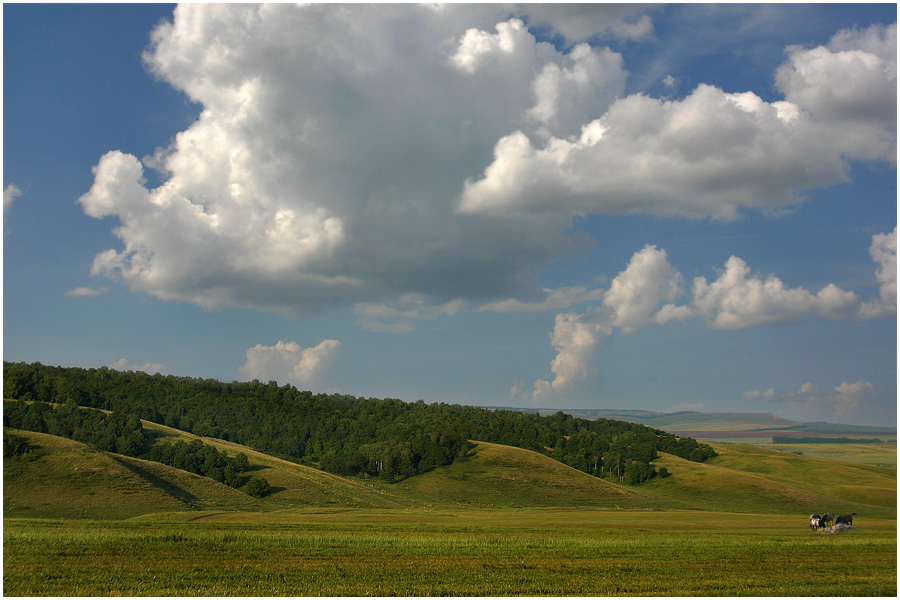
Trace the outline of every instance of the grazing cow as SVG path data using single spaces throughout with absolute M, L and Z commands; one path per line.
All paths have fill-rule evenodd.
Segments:
M 857 514 L 854 512 L 849 515 L 842 515 L 835 518 L 835 524 L 844 524 L 852 526 L 853 516 Z
M 823 523 L 821 518 L 819 515 L 813 514 L 810 518 L 810 528 L 817 530 L 821 527 L 823 527 Z
M 821 518 L 824 524 L 827 525 L 834 522 L 835 517 L 834 513 L 825 513 Z

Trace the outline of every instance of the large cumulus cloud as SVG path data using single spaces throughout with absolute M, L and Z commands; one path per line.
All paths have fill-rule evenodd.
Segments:
M 625 75 L 619 54 L 581 44 L 566 54 L 537 39 L 503 7 L 191 5 L 177 6 L 172 22 L 159 25 L 144 59 L 153 73 L 187 95 L 202 108 L 198 121 L 145 161 L 118 150 L 103 156 L 95 169 L 95 186 L 80 199 L 87 215 L 116 218 L 123 247 L 98 254 L 92 272 L 120 278 L 132 289 L 162 298 L 187 300 L 209 307 L 240 305 L 304 315 L 339 305 L 386 302 L 410 294 L 441 304 L 460 298 L 488 299 L 523 289 L 547 262 L 586 246 L 587 238 L 568 235 L 568 215 L 518 216 L 495 219 L 456 213 L 461 181 L 482 169 L 496 140 L 515 127 L 557 136 L 578 127 L 582 113 L 601 111 L 624 89 Z M 159 171 L 166 180 L 156 188 L 148 187 L 147 166 Z
M 522 130 L 510 131 L 494 147 L 494 159 L 480 177 L 466 180 L 459 207 L 466 213 L 555 212 L 566 210 L 574 214 L 644 214 L 662 217 L 737 219 L 747 208 L 775 212 L 802 202 L 807 191 L 847 180 L 851 160 L 896 161 L 896 26 L 874 26 L 864 31 L 841 31 L 825 46 L 810 49 L 789 47 L 785 64 L 777 70 L 776 83 L 785 99 L 768 103 L 751 91 L 731 93 L 703 83 L 682 100 L 663 100 L 637 94 L 615 100 L 606 112 L 585 123 L 577 135 L 539 140 Z
M 893 124 L 885 110 L 868 119 L 859 115 L 890 102 L 888 81 L 897 74 L 888 57 L 894 27 L 839 34 L 823 49 L 790 49 L 777 81 L 786 99 L 769 104 L 751 92 L 732 94 L 704 84 L 679 101 L 624 95 L 627 74 L 622 56 L 596 43 L 599 38 L 641 39 L 652 34 L 652 22 L 637 8 L 593 6 L 567 10 L 544 7 L 485 5 L 178 5 L 171 20 L 156 27 L 144 59 L 150 71 L 199 105 L 199 118 L 166 147 L 143 159 L 116 149 L 99 158 L 92 187 L 79 201 L 92 217 L 116 219 L 121 246 L 98 253 L 91 272 L 121 279 L 132 290 L 211 307 L 246 306 L 301 316 L 350 305 L 369 317 L 376 307 L 391 307 L 405 320 L 409 297 L 422 307 L 458 306 L 460 299 L 487 302 L 539 292 L 534 277 L 552 261 L 585 249 L 593 240 L 571 230 L 573 213 L 625 213 L 733 219 L 750 206 L 772 211 L 797 203 L 805 190 L 843 181 L 851 158 L 890 160 Z M 527 25 L 553 28 L 573 44 L 564 51 L 537 39 Z M 827 90 L 846 84 L 849 77 L 865 91 L 829 104 Z M 818 76 L 850 56 L 854 68 Z M 402 330 L 407 322 L 380 324 L 367 317 L 367 326 Z M 660 313 L 660 320 L 684 317 L 671 307 Z

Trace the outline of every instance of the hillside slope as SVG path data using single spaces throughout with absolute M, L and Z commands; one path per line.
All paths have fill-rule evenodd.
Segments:
M 434 506 L 446 505 L 488 507 L 576 506 L 637 508 L 660 505 L 655 499 L 647 499 L 638 486 L 618 485 L 595 477 L 563 464 L 539 453 L 514 447 L 477 441 L 467 460 L 389 486 L 413 499 Z
M 671 455 L 662 455 L 656 462 L 674 474 L 671 478 L 655 479 L 640 487 L 642 492 L 670 503 L 673 507 L 755 513 L 824 512 L 847 513 L 854 512 L 871 517 L 892 518 L 896 516 L 897 489 L 895 468 L 870 466 L 808 457 L 746 445 L 712 444 L 720 455 L 703 464 L 693 463 Z
M 244 452 L 254 472 L 268 479 L 272 491 L 261 501 L 205 478 L 155 463 L 102 452 L 84 444 L 44 434 L 15 431 L 41 448 L 33 457 L 4 460 L 4 517 L 126 518 L 151 513 L 202 510 L 267 511 L 308 507 L 385 508 L 425 507 L 444 508 L 584 507 L 634 509 L 685 509 L 762 514 L 808 514 L 815 512 L 857 513 L 864 518 L 896 518 L 896 469 L 818 459 L 745 445 L 714 445 L 719 455 L 706 463 L 693 462 L 662 453 L 655 464 L 666 467 L 674 476 L 656 479 L 634 487 L 603 481 L 532 451 L 478 441 L 465 460 L 395 484 L 355 477 L 344 478 L 257 452 L 239 445 L 210 438 L 200 439 L 230 453 Z M 157 425 L 147 424 L 158 436 L 192 439 L 197 436 Z
M 272 487 L 266 498 L 269 505 L 278 508 L 292 508 L 300 506 L 320 506 L 335 505 L 352 507 L 395 508 L 407 506 L 409 501 L 386 488 L 374 485 L 358 478 L 346 478 L 265 454 L 242 445 L 213 438 L 199 436 L 143 420 L 143 425 L 147 431 L 158 432 L 164 437 L 173 436 L 187 441 L 198 439 L 230 454 L 241 452 L 247 456 L 254 475 L 263 476 Z
M 27 439 L 36 449 L 24 457 L 4 458 L 3 511 L 5 517 L 29 517 L 115 519 L 127 518 L 151 512 L 169 512 L 191 510 L 265 510 L 268 504 L 207 478 L 156 463 L 104 452 L 79 442 L 45 434 L 16 430 L 10 432 Z

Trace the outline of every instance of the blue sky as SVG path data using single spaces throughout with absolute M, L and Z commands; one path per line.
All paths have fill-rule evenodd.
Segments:
M 790 418 L 861 424 L 896 423 L 896 4 L 619 5 L 272 6 L 4 4 L 3 11 L 4 93 L 4 360 L 87 367 L 103 366 L 225 380 L 270 379 L 317 391 L 495 406 L 771 412 Z

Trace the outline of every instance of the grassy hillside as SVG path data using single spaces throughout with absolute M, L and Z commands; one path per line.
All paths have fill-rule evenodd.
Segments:
M 897 443 L 866 443 L 855 444 L 842 443 L 838 444 L 820 443 L 774 444 L 761 442 L 751 442 L 755 446 L 812 457 L 862 464 L 893 467 L 897 467 Z
M 198 439 L 230 454 L 241 452 L 247 456 L 254 475 L 262 476 L 269 482 L 271 489 L 266 499 L 267 503 L 276 508 L 285 508 L 301 506 L 337 506 L 394 508 L 408 505 L 407 501 L 393 493 L 390 487 L 379 487 L 357 478 L 344 478 L 268 455 L 241 445 L 212 438 L 198 436 L 168 427 L 144 421 L 146 431 L 155 432 L 161 437 L 178 438 L 187 441 Z
M 624 486 L 597 479 L 535 453 L 502 445 L 478 443 L 469 460 L 392 486 L 410 497 L 433 506 L 448 505 L 486 507 L 580 506 L 602 508 L 642 508 L 704 510 L 728 512 L 800 514 L 831 511 L 890 518 L 896 514 L 896 469 L 818 459 L 742 445 L 714 445 L 720 456 L 702 464 L 663 454 L 655 463 L 666 468 L 674 475 L 668 478 L 658 478 L 637 486 Z
M 122 519 L 152 512 L 166 512 L 192 510 L 265 510 L 267 504 L 212 480 L 156 463 L 103 452 L 75 441 L 39 433 L 13 430 L 15 434 L 27 439 L 36 449 L 23 456 L 3 460 L 4 517 Z
M 640 487 L 643 492 L 668 501 L 673 508 L 689 508 L 735 512 L 770 513 L 856 512 L 871 517 L 893 518 L 896 514 L 896 469 L 819 459 L 745 445 L 714 445 L 718 456 L 704 464 L 694 463 L 666 454 L 656 462 L 674 474 L 672 478 L 654 480 Z
M 673 477 L 657 478 L 637 486 L 619 485 L 590 476 L 533 451 L 479 441 L 466 460 L 395 484 L 357 478 L 344 478 L 257 452 L 242 446 L 209 438 L 200 439 L 230 453 L 243 452 L 249 459 L 252 473 L 266 477 L 273 489 L 261 501 L 205 478 L 159 464 L 102 452 L 74 441 L 28 432 L 15 432 L 41 447 L 32 457 L 4 461 L 4 515 L 41 517 L 126 518 L 142 514 L 181 511 L 268 511 L 302 507 L 379 508 L 429 507 L 434 509 L 567 507 L 682 510 L 807 515 L 813 512 L 857 513 L 869 518 L 894 518 L 896 513 L 896 469 L 833 461 L 745 445 L 714 445 L 719 455 L 706 463 L 696 463 L 663 453 L 656 463 L 669 469 Z M 191 439 L 196 436 L 161 426 L 146 424 L 157 436 Z
M 390 486 L 413 500 L 434 506 L 513 507 L 563 506 L 620 507 L 644 507 L 657 504 L 654 500 L 647 501 L 637 487 L 614 484 L 587 474 L 538 453 L 508 446 L 483 442 L 478 442 L 467 460 Z

